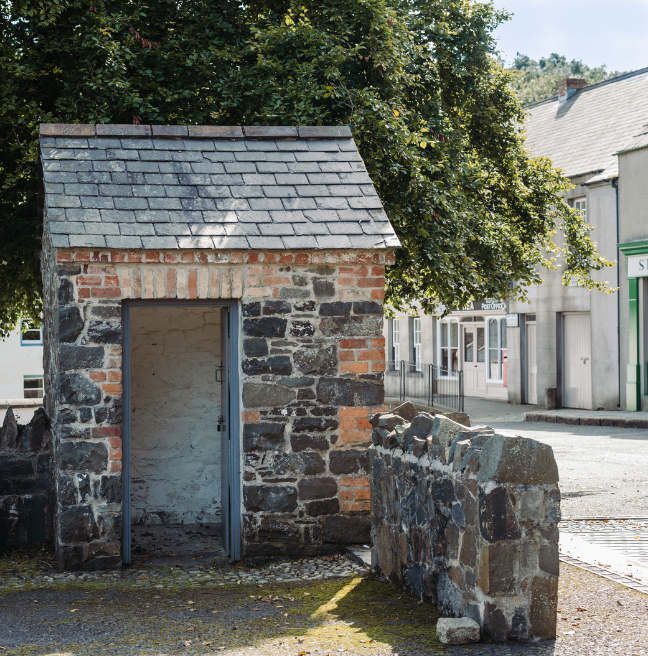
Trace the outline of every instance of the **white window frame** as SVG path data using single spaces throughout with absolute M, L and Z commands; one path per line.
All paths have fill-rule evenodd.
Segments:
M 506 331 L 506 317 L 500 315 L 484 316 L 486 330 L 485 341 L 486 355 L 485 359 L 486 363 L 486 382 L 493 383 L 503 384 L 503 350 L 505 350 L 502 346 L 502 328 Z M 498 356 L 498 367 L 500 378 L 490 378 L 491 371 L 490 350 L 490 320 L 498 320 L 498 342 L 497 346 Z
M 21 346 L 43 346 L 43 329 L 42 324 L 39 329 L 33 328 L 28 328 L 28 330 L 39 330 L 40 334 L 40 338 L 38 341 L 34 340 L 23 340 L 24 333 L 23 330 L 23 325 L 27 320 L 21 320 L 20 325 L 20 340 Z
M 393 360 L 395 369 L 399 369 L 400 365 L 400 327 L 399 318 L 394 318 L 391 322 L 391 333 L 392 355 Z
M 415 370 L 419 373 L 422 369 L 421 346 L 422 343 L 421 336 L 421 319 L 418 317 L 413 317 L 413 353 L 415 366 Z
M 437 321 L 437 346 L 439 373 L 439 378 L 444 378 L 453 379 L 458 378 L 458 374 L 460 369 L 460 354 L 459 349 L 461 340 L 460 337 L 460 327 L 459 318 L 451 317 L 446 317 Z M 442 375 L 442 352 L 444 348 L 449 350 L 448 361 L 449 365 L 451 366 L 452 359 L 450 354 L 453 348 L 456 348 L 457 352 L 457 370 L 453 373 L 446 375 Z M 457 346 L 455 347 L 451 345 L 451 329 L 450 327 L 452 323 L 457 324 Z M 442 346 L 442 324 L 448 324 L 448 346 Z
M 23 376 L 23 398 L 44 398 L 44 377 L 41 373 L 41 375 L 27 375 Z M 39 380 L 42 382 L 38 388 L 30 388 L 29 392 L 35 390 L 40 393 L 40 396 L 26 396 L 27 389 L 25 387 L 25 383 L 29 380 Z
M 582 216 L 586 223 L 587 221 L 587 197 L 583 196 L 573 200 L 573 208 L 577 210 Z

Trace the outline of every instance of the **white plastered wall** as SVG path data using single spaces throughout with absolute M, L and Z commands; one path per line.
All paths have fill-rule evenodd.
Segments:
M 132 308 L 130 326 L 132 419 L 131 428 L 132 523 L 147 524 L 169 524 L 214 523 L 220 521 L 221 499 L 220 467 L 221 433 L 216 430 L 221 411 L 221 384 L 215 382 L 215 369 L 221 362 L 220 337 L 220 308 L 178 307 L 154 307 L 150 308 Z

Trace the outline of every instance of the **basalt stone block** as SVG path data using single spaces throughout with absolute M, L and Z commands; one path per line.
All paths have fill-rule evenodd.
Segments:
M 390 413 L 385 413 L 380 416 L 377 423 L 378 427 L 390 431 L 394 430 L 398 426 L 402 426 L 407 422 L 401 416 L 396 414 Z
M 91 421 L 93 416 L 92 408 L 85 406 L 79 409 L 79 419 L 81 423 L 87 423 Z
M 480 530 L 483 538 L 491 543 L 503 540 L 515 540 L 520 538 L 521 534 L 515 511 L 506 488 L 501 486 L 485 491 L 480 489 L 479 498 L 479 512 Z
M 378 303 L 374 301 L 362 301 L 358 302 L 353 302 L 353 314 L 368 314 L 383 315 L 384 309 L 382 303 Z
M 298 483 L 299 497 L 302 500 L 311 500 L 331 498 L 337 495 L 337 484 L 336 480 L 332 478 L 323 477 L 321 478 L 303 479 Z
M 243 387 L 243 400 L 245 408 L 285 406 L 296 398 L 296 392 L 292 389 L 273 384 L 245 383 Z
M 59 309 L 58 334 L 58 342 L 75 342 L 83 330 L 84 324 L 79 307 L 74 306 L 69 307 L 63 307 Z
M 59 347 L 59 371 L 65 371 L 78 369 L 97 368 L 102 368 L 104 361 L 104 347 L 95 347 L 81 346 L 70 344 L 61 344 Z
M 255 423 L 245 423 L 243 431 L 243 444 L 244 452 L 265 451 L 276 451 L 283 450 L 284 446 L 284 440 L 285 424 L 277 422 L 259 422 Z
M 479 641 L 480 637 L 480 627 L 478 623 L 471 619 L 467 618 L 440 618 L 437 622 L 436 635 L 437 639 L 443 644 L 457 645 L 475 643 Z
M 121 319 L 121 305 L 115 305 L 113 306 L 96 306 L 92 307 L 91 312 L 91 316 L 100 319 L 105 320 L 112 319 L 116 320 Z
M 304 376 L 302 377 L 291 377 L 280 379 L 279 383 L 287 387 L 307 387 L 313 385 L 316 379 L 309 377 Z
M 341 544 L 365 544 L 371 541 L 371 527 L 370 518 L 365 516 L 357 516 L 329 515 L 324 522 L 323 535 L 323 540 L 326 543 Z
M 250 375 L 272 374 L 281 375 L 290 375 L 292 372 L 292 364 L 289 356 L 273 356 L 264 360 L 256 359 L 247 359 L 242 362 L 242 369 L 245 374 Z
M 2 455 L 0 458 L 0 479 L 5 480 L 17 477 L 29 476 L 34 474 L 34 467 L 32 461 L 23 457 L 15 456 L 8 456 Z
M 330 298 L 335 295 L 335 284 L 330 280 L 323 279 L 319 278 L 313 278 L 313 290 L 314 294 L 317 299 Z
M 299 312 L 314 312 L 316 304 L 315 301 L 309 300 L 307 301 L 300 301 L 294 304 L 294 309 Z
M 510 628 L 505 616 L 501 609 L 495 605 L 490 603 L 486 603 L 485 610 L 484 624 L 492 642 L 504 642 L 509 638 Z
M 303 389 L 298 391 L 297 400 L 315 400 L 316 396 L 314 391 L 309 389 Z
M 432 417 L 433 416 L 426 413 L 420 413 L 414 404 L 408 401 L 407 401 L 393 409 L 390 413 L 400 416 L 408 422 L 412 422 L 419 414 Z
M 339 302 L 325 303 L 321 303 L 319 307 L 319 315 L 327 317 L 342 317 L 351 313 L 352 306 L 352 302 L 347 302 L 337 301 Z
M 292 311 L 291 304 L 282 300 L 264 301 L 262 313 L 265 316 L 280 314 L 288 314 Z
M 299 542 L 299 530 L 294 524 L 287 522 L 283 522 L 270 517 L 263 517 L 258 530 L 258 539 L 263 542 L 295 543 Z
M 90 321 L 87 333 L 89 342 L 108 344 L 121 344 L 122 337 L 121 324 L 113 322 L 94 321 Z
M 295 419 L 293 426 L 293 432 L 297 433 L 302 432 L 322 432 L 333 429 L 337 429 L 339 425 L 338 421 L 332 418 L 320 417 L 304 417 Z
M 484 594 L 491 596 L 509 595 L 515 593 L 515 585 L 520 551 L 520 547 L 517 543 L 504 541 L 498 543 L 485 546 L 481 549 L 479 561 L 478 586 Z
M 291 322 L 289 333 L 291 337 L 308 337 L 313 336 L 315 332 L 315 328 L 313 324 L 309 321 L 303 320 L 295 320 Z
M 303 451 L 309 449 L 320 451 L 325 451 L 331 447 L 328 440 L 325 436 L 317 435 L 308 435 L 299 434 L 295 435 L 291 435 L 290 441 L 293 452 Z
M 99 537 L 99 533 L 92 510 L 91 506 L 75 506 L 71 508 L 66 508 L 61 511 L 58 516 L 58 524 L 60 541 L 64 544 L 86 542 Z
M 91 381 L 83 375 L 75 373 L 63 373 L 59 375 L 59 399 L 61 403 L 80 406 L 83 405 L 93 405 L 98 403 L 101 397 L 100 389 Z
M 528 615 L 529 629 L 529 638 L 551 640 L 556 638 L 556 631 L 558 590 L 558 578 L 538 576 L 533 578 L 530 585 L 530 593 L 531 601 Z
M 384 385 L 362 381 L 358 381 L 342 378 L 321 378 L 318 382 L 316 390 L 318 401 L 331 405 L 339 406 L 368 407 L 381 405 L 384 400 Z
M 402 437 L 403 450 L 409 450 L 415 438 L 422 439 L 426 439 L 431 433 L 434 422 L 434 418 L 426 413 L 418 416 L 413 419 L 410 425 L 404 433 Z
M 559 575 L 559 549 L 557 544 L 553 544 L 549 545 L 542 545 L 539 550 L 538 561 L 540 569 L 553 576 L 558 577 Z
M 66 441 L 61 443 L 60 448 L 60 456 L 59 465 L 61 470 L 65 470 L 102 472 L 107 469 L 108 459 L 108 450 L 105 444 L 98 442 Z
M 263 357 L 268 355 L 269 351 L 267 341 L 262 338 L 247 338 L 243 340 L 243 347 L 244 355 L 248 357 Z
M 284 337 L 286 332 L 287 323 L 287 319 L 276 317 L 263 317 L 256 319 L 244 319 L 243 326 L 243 331 L 245 335 L 252 337 L 263 337 L 267 338 Z
M 60 282 L 58 292 L 58 301 L 59 305 L 69 305 L 74 302 L 73 285 L 71 281 L 63 278 Z
M 297 350 L 292 357 L 296 368 L 303 374 L 307 374 L 319 376 L 333 375 L 337 373 L 338 361 L 337 347 L 333 344 L 324 348 L 305 348 Z
M 307 288 L 291 287 L 280 287 L 279 292 L 279 297 L 283 299 L 304 299 L 310 297 L 310 292 Z
M 111 424 L 118 424 L 122 423 L 122 406 L 121 399 L 115 398 L 112 406 L 108 407 L 107 422 Z
M 325 316 L 320 321 L 320 330 L 323 335 L 329 337 L 378 337 L 382 336 L 383 326 L 383 320 L 382 316 L 367 315 L 347 315 L 343 316 Z
M 335 450 L 330 452 L 329 457 L 329 468 L 332 473 L 337 475 L 359 473 L 367 473 L 369 470 L 369 457 L 366 450 L 349 449 L 351 450 Z
M 9 407 L 6 412 L 2 428 L 0 431 L 0 447 L 11 450 L 13 450 L 16 446 L 19 431 L 17 422 L 15 416 L 11 407 Z
M 281 513 L 294 511 L 297 506 L 297 489 L 292 486 L 252 485 L 246 485 L 244 488 L 244 501 L 246 510 L 253 511 L 261 511 Z
M 310 502 L 305 504 L 306 511 L 309 516 L 313 517 L 338 514 L 340 511 L 340 504 L 338 499 L 328 499 L 324 500 Z
M 325 462 L 321 455 L 308 451 L 298 453 L 280 455 L 273 458 L 273 474 L 279 476 L 293 475 L 297 477 L 318 475 L 325 471 Z
M 75 479 L 71 476 L 64 474 L 59 474 L 58 478 L 57 495 L 58 503 L 62 506 L 72 506 L 78 504 L 77 493 L 77 489 L 75 483 Z
M 483 481 L 491 480 L 500 483 L 508 483 L 516 485 L 532 485 L 557 483 L 559 479 L 557 466 L 551 446 L 524 437 L 509 437 L 496 434 L 483 445 L 480 460 L 479 479 Z
M 73 276 L 81 274 L 81 266 L 79 265 L 68 263 L 63 264 L 59 264 L 57 268 L 57 272 L 59 277 L 68 276 Z
M 109 476 L 102 476 L 97 480 L 94 481 L 94 491 L 93 493 L 94 499 L 101 500 L 105 503 L 113 504 L 114 503 L 120 503 L 122 499 L 122 479 L 121 474 L 114 474 Z
M 244 317 L 257 317 L 261 315 L 261 302 L 253 302 L 251 303 L 244 303 L 242 306 L 242 313 Z

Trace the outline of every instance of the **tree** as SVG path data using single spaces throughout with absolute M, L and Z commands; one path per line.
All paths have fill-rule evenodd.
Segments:
M 558 93 L 558 85 L 561 80 L 568 78 L 584 79 L 588 85 L 596 83 L 623 74 L 619 72 L 606 72 L 606 65 L 590 68 L 581 61 L 573 59 L 570 63 L 564 56 L 553 53 L 548 57 L 536 61 L 525 55 L 518 53 L 510 70 L 513 74 L 512 85 L 517 94 L 520 101 L 524 106 L 550 98 Z
M 0 271 L 0 330 L 10 330 L 19 316 L 39 314 L 39 282 L 33 258 L 36 211 L 37 136 L 39 122 L 186 124 L 349 125 L 403 246 L 388 274 L 388 302 L 399 309 L 418 299 L 426 309 L 463 306 L 472 298 L 524 298 L 529 285 L 540 281 L 538 266 L 551 266 L 557 251 L 551 239 L 558 228 L 566 232 L 566 270 L 583 284 L 596 287 L 589 274 L 607 264 L 597 253 L 584 223 L 561 199 L 567 183 L 545 160 L 531 158 L 525 150 L 521 130 L 524 114 L 510 86 L 513 76 L 496 61 L 492 31 L 507 16 L 489 4 L 467 0 L 295 0 L 253 0 L 244 4 L 230 0 L 143 0 L 0 0 L 2 37 L 0 56 L 0 168 L 3 177 L 0 204 Z

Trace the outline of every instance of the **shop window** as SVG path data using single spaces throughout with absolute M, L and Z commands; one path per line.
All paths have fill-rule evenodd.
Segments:
M 501 317 L 496 318 L 488 318 L 487 323 L 488 363 L 487 372 L 487 378 L 491 381 L 501 381 L 503 377 L 503 353 L 507 348 L 506 318 Z
M 449 376 L 455 376 L 458 370 L 459 358 L 459 322 L 455 319 L 444 319 L 439 322 L 439 363 L 442 369 L 442 375 Z
M 39 346 L 43 344 L 43 340 L 42 327 L 35 327 L 31 321 L 25 319 L 21 321 L 21 346 Z
M 24 376 L 23 386 L 25 399 L 38 398 L 43 398 L 44 394 L 44 380 L 42 376 Z

